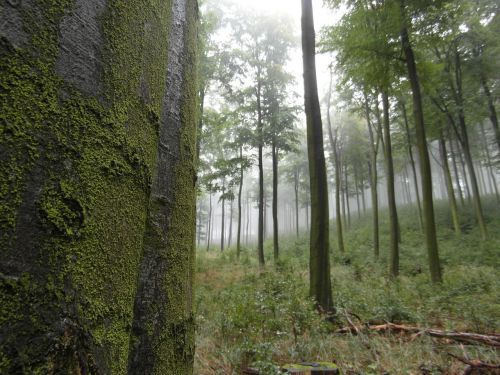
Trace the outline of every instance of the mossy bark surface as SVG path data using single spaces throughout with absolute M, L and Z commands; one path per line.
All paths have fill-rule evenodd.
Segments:
M 150 208 L 151 186 L 159 172 L 157 157 L 163 102 L 166 89 L 168 44 L 171 27 L 171 2 L 159 0 L 144 2 L 136 0 L 43 0 L 39 1 L 0 1 L 0 198 L 0 373 L 52 374 L 123 374 L 127 372 L 134 307 Z M 192 233 L 186 228 L 177 251 L 186 253 L 166 270 L 164 277 L 176 298 L 175 313 L 168 316 L 170 328 L 191 320 L 178 317 L 190 315 L 190 287 L 194 230 L 194 209 L 185 213 L 193 220 Z M 176 185 L 185 195 L 186 207 L 194 207 L 189 188 L 194 180 L 195 131 L 186 126 L 182 150 L 184 159 L 189 159 L 192 145 L 193 161 L 173 167 L 174 173 L 187 187 Z M 186 125 L 194 120 L 196 75 L 189 65 L 186 71 L 181 114 Z M 177 366 L 178 359 L 172 351 L 192 351 L 192 334 L 186 334 L 184 339 L 162 354 L 161 360 Z M 187 31 L 190 57 L 195 55 L 196 1 L 188 1 L 191 30 Z M 189 355 L 184 362 L 177 373 L 189 373 Z M 187 333 L 193 329 L 189 324 L 184 327 Z

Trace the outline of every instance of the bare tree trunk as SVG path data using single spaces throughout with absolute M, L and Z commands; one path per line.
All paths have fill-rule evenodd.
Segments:
M 489 88 L 485 77 L 483 72 L 481 72 L 481 82 L 483 89 L 488 101 L 488 106 L 490 113 L 490 119 L 494 130 L 496 142 L 498 147 L 498 151 L 500 154 L 500 132 L 497 115 L 494 103 L 494 101 Z
M 457 166 L 456 158 L 454 149 L 453 144 L 453 140 L 451 139 L 449 140 L 451 159 L 452 157 L 452 164 L 454 172 L 455 180 L 462 208 L 465 204 L 465 202 L 464 198 L 460 181 L 460 178 Z
M 210 249 L 210 245 L 212 236 L 212 192 L 210 192 L 209 195 L 209 211 L 208 218 L 207 235 L 206 233 L 207 239 L 207 245 L 206 249 L 207 253 Z
M 249 192 L 247 189 L 246 200 L 246 228 L 245 243 L 247 247 L 249 243 L 250 226 L 251 222 L 251 210 L 249 196 Z
M 486 155 L 487 169 L 489 176 L 490 186 L 490 190 L 495 193 L 496 199 L 500 204 L 500 197 L 496 180 L 495 174 L 493 169 L 493 165 L 487 138 L 483 123 L 481 121 L 480 127 L 482 142 L 483 147 Z
M 296 169 L 294 172 L 294 184 L 295 204 L 295 219 L 296 233 L 297 239 L 299 236 L 299 199 L 298 195 L 299 185 L 299 179 L 298 172 Z
M 401 102 L 401 106 L 403 114 L 406 135 L 407 139 L 408 149 L 411 165 L 413 177 L 415 191 L 417 203 L 419 223 L 422 230 L 424 229 L 423 222 L 421 204 L 420 195 L 416 170 L 414 157 L 413 155 L 411 138 L 409 128 L 407 113 L 405 104 Z
M 317 86 L 315 55 L 315 36 L 312 4 L 312 0 L 302 0 L 302 43 L 303 57 L 305 109 L 307 121 L 307 137 L 310 178 L 311 202 L 311 215 L 312 221 L 310 237 L 310 294 L 323 311 L 333 311 L 333 306 L 330 272 L 329 245 L 329 223 L 327 179 L 323 143 L 323 135 L 321 117 Z
M 458 210 L 454 192 L 452 182 L 451 176 L 448 163 L 448 158 L 445 141 L 442 134 L 439 140 L 439 145 L 441 157 L 441 161 L 446 184 L 447 192 L 454 229 L 457 236 L 461 234 L 460 222 L 459 221 Z
M 362 218 L 361 217 L 361 211 L 359 195 L 359 185 L 357 169 L 358 168 L 354 167 L 354 184 L 356 197 L 357 213 L 358 219 Z
M 264 186 L 263 159 L 263 124 L 261 102 L 261 83 L 260 72 L 259 70 L 257 88 L 257 98 L 258 120 L 258 135 L 259 139 L 258 152 L 259 184 L 259 199 L 258 234 L 258 252 L 259 266 L 262 267 L 265 265 L 264 250 Z
M 238 201 L 238 217 L 237 240 L 237 259 L 241 258 L 240 257 L 241 249 L 241 238 L 242 218 L 242 198 L 243 176 L 244 174 L 242 161 L 243 157 L 243 149 L 241 145 L 240 147 L 240 176 L 239 180 Z
M 428 152 L 427 145 L 419 79 L 413 51 L 410 41 L 406 24 L 403 24 L 401 32 L 401 40 L 406 60 L 407 69 L 412 91 L 414 112 L 415 126 L 421 173 L 421 183 L 423 195 L 423 204 L 424 224 L 426 240 L 431 278 L 434 283 L 442 282 L 442 278 L 437 241 L 432 190 L 432 174 Z M 404 0 L 401 0 L 401 12 L 404 19 L 406 16 L 405 11 Z
M 279 242 L 278 219 L 278 158 L 275 140 L 273 140 L 272 145 L 272 158 L 273 190 L 272 208 L 273 224 L 273 253 L 275 265 L 279 258 Z
M 227 247 L 230 248 L 232 243 L 232 233 L 233 223 L 234 205 L 234 199 L 231 199 L 230 202 L 230 220 L 229 227 L 228 242 Z
M 469 173 L 473 195 L 473 201 L 476 217 L 481 234 L 484 241 L 487 237 L 487 230 L 482 207 L 478 184 L 468 138 L 468 133 L 465 120 L 465 116 L 463 104 L 462 84 L 461 59 L 458 50 L 455 50 L 455 78 L 457 85 L 457 99 L 459 123 L 460 134 L 461 134 L 460 140 L 464 153 L 465 161 L 469 171 Z
M 369 104 L 367 95 L 364 92 L 365 104 L 365 113 L 370 141 L 371 156 L 369 161 L 370 183 L 372 210 L 373 236 L 373 245 L 375 258 L 379 258 L 379 223 L 378 200 L 378 180 L 377 161 L 377 157 L 379 146 L 380 133 L 377 130 L 377 138 L 374 137 L 370 116 Z
M 335 199 L 336 219 L 337 241 L 338 248 L 341 253 L 345 252 L 343 237 L 343 232 L 341 210 L 340 204 L 341 184 L 341 177 L 339 161 L 338 138 L 338 133 L 336 129 L 334 136 L 333 134 L 330 113 L 332 89 L 333 85 L 333 70 L 330 73 L 330 83 L 328 96 L 327 115 L 327 120 L 329 139 L 332 151 L 334 164 L 335 176 Z
M 221 207 L 222 211 L 221 220 L 221 230 L 220 249 L 222 253 L 224 251 L 225 239 L 225 182 L 223 182 L 222 189 L 222 203 Z
M 346 198 L 347 216 L 347 223 L 348 229 L 351 225 L 351 220 L 350 201 L 349 191 L 348 178 L 348 170 L 347 165 L 348 164 L 344 163 L 344 179 L 345 177 L 344 184 L 345 190 L 344 190 Z
M 386 167 L 386 180 L 388 198 L 390 229 L 390 273 L 392 277 L 397 277 L 399 273 L 399 251 L 398 230 L 399 232 L 397 209 L 395 194 L 394 177 L 390 128 L 389 115 L 389 101 L 387 92 L 382 89 L 383 109 L 383 115 L 384 135 L 385 145 Z

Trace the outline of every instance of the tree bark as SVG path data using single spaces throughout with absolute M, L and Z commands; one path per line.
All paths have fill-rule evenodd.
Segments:
M 368 100 L 366 93 L 364 94 L 365 102 L 365 113 L 370 141 L 371 157 L 369 162 L 370 180 L 370 184 L 372 207 L 372 216 L 373 238 L 373 246 L 375 258 L 378 259 L 379 255 L 379 223 L 378 200 L 378 181 L 377 158 L 380 140 L 379 131 L 377 134 L 376 141 L 375 139 L 370 119 L 370 114 Z
M 302 0 L 302 40 L 304 83 L 305 108 L 307 123 L 307 136 L 309 167 L 310 175 L 311 209 L 310 256 L 310 294 L 322 310 L 329 311 L 333 310 L 330 270 L 329 245 L 329 225 L 327 180 L 323 142 L 323 133 L 317 85 L 315 55 L 315 37 L 312 2 L 311 0 Z
M 295 219 L 296 233 L 296 237 L 299 238 L 299 198 L 298 194 L 299 186 L 299 177 L 298 173 L 299 173 L 296 169 L 294 172 L 294 184 L 295 204 Z
M 272 145 L 272 157 L 273 191 L 272 209 L 273 221 L 273 251 L 274 259 L 275 265 L 279 258 L 279 243 L 278 220 L 278 158 L 276 144 L 274 139 Z
M 483 240 L 487 239 L 487 230 L 482 207 L 477 177 L 471 153 L 466 123 L 463 102 L 462 86 L 461 57 L 457 49 L 455 52 L 455 78 L 457 85 L 457 92 L 456 97 L 458 108 L 458 113 L 460 136 L 460 140 L 464 154 L 465 162 L 467 166 L 471 183 L 473 204 L 476 218 Z
M 195 172 L 196 168 L 197 90 L 196 63 L 197 6 L 194 0 L 157 2 L 88 0 L 63 2 L 11 1 L 1 3 L 0 52 L 1 111 L 0 162 L 0 372 L 7 374 L 110 374 L 161 373 L 191 374 L 194 351 L 194 322 L 192 308 L 193 266 L 196 238 Z M 175 259 L 176 269 L 164 267 Z M 165 296 L 175 294 L 177 298 L 167 302 Z M 184 332 L 183 340 L 178 339 L 175 332 Z M 153 33 L 144 32 L 144 25 L 149 25 Z M 146 320 L 150 329 L 142 331 Z M 171 149 L 166 155 L 163 145 Z
M 460 182 L 460 178 L 457 166 L 455 152 L 453 146 L 453 140 L 451 139 L 449 140 L 451 159 L 452 157 L 452 164 L 454 172 L 455 181 L 461 204 L 462 207 L 464 207 L 465 203 L 461 185 Z
M 260 70 L 259 72 L 257 82 L 257 100 L 258 122 L 258 138 L 259 136 L 258 152 L 259 185 L 258 222 L 258 254 L 259 266 L 262 267 L 265 265 L 264 250 L 264 186 L 263 159 L 263 123 L 261 103 L 261 85 Z
M 386 180 L 388 199 L 390 227 L 390 275 L 393 277 L 397 277 L 399 273 L 399 250 L 398 231 L 399 231 L 397 210 L 394 181 L 394 175 L 391 140 L 389 116 L 389 101 L 387 92 L 383 89 L 382 93 L 383 105 L 383 120 L 385 145 L 386 167 Z
M 240 177 L 239 181 L 238 200 L 238 217 L 237 240 L 237 259 L 241 258 L 240 257 L 241 251 L 241 239 L 242 217 L 242 196 L 243 178 L 244 174 L 243 165 L 242 163 L 240 166 Z M 243 158 L 243 149 L 241 145 L 240 147 L 240 160 L 244 159 Z
M 336 221 L 337 243 L 339 250 L 342 254 L 345 250 L 343 238 L 343 233 L 342 220 L 340 199 L 341 189 L 341 176 L 340 171 L 338 150 L 337 145 L 338 140 L 337 129 L 334 136 L 333 134 L 330 114 L 331 100 L 332 91 L 333 83 L 333 72 L 331 72 L 328 98 L 327 113 L 327 118 L 328 132 L 330 144 L 332 151 L 334 164 L 335 174 L 335 197 Z
M 349 229 L 351 225 L 351 220 L 350 199 L 349 193 L 348 176 L 348 170 L 347 163 L 343 163 L 344 177 L 344 189 L 345 197 L 347 212 L 347 228 Z
M 210 249 L 210 245 L 212 236 L 212 193 L 210 190 L 209 197 L 209 207 L 208 222 L 207 235 L 206 233 L 207 239 L 207 245 L 206 249 L 207 253 Z
M 439 140 L 439 145 L 441 157 L 441 161 L 445 180 L 450 208 L 452 218 L 452 222 L 454 227 L 455 233 L 458 237 L 461 233 L 460 223 L 459 221 L 458 210 L 454 192 L 453 187 L 448 161 L 448 156 L 445 141 L 442 134 Z
M 401 102 L 401 106 L 403 114 L 405 129 L 407 140 L 408 147 L 408 151 L 410 159 L 416 196 L 419 222 L 421 230 L 425 229 L 424 228 L 423 223 L 421 203 L 418 181 L 413 153 L 412 146 L 411 138 L 409 128 L 407 113 L 405 104 Z
M 234 199 L 231 199 L 230 208 L 230 214 L 229 231 L 227 245 L 228 248 L 230 248 L 232 243 L 233 222 L 234 208 Z
M 225 192 L 225 181 L 223 181 L 222 190 L 222 195 L 221 208 L 222 212 L 221 217 L 221 229 L 220 248 L 221 252 L 225 251 L 224 250 L 225 240 Z
M 401 32 L 401 39 L 411 86 L 413 99 L 413 108 L 415 123 L 415 128 L 419 155 L 421 178 L 421 183 L 423 195 L 423 204 L 424 224 L 429 263 L 431 278 L 434 283 L 438 283 L 442 282 L 441 270 L 438 250 L 432 190 L 432 174 L 427 146 L 421 95 L 420 86 L 415 59 L 406 24 L 403 24 Z M 402 15 L 405 17 L 404 0 L 401 0 Z
M 488 102 L 488 107 L 490 114 L 490 118 L 494 131 L 495 135 L 495 139 L 498 147 L 498 151 L 500 154 L 500 131 L 499 127 L 497 114 L 493 98 L 491 94 L 490 90 L 483 72 L 481 72 L 481 83 Z
M 483 147 L 485 151 L 487 165 L 487 169 L 489 176 L 491 191 L 494 192 L 498 203 L 500 203 L 500 197 L 497 184 L 496 179 L 495 173 L 493 167 L 493 162 L 491 156 L 487 138 L 483 123 L 480 123 L 480 129 Z

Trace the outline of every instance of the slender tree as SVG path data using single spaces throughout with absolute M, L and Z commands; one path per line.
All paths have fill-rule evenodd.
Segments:
M 319 307 L 326 311 L 332 311 L 333 307 L 330 273 L 329 244 L 329 227 L 327 179 L 323 143 L 323 132 L 317 86 L 315 52 L 315 36 L 312 0 L 302 0 L 302 40 L 304 83 L 305 111 L 307 120 L 307 138 L 310 180 L 311 202 L 310 262 L 310 295 L 314 297 Z

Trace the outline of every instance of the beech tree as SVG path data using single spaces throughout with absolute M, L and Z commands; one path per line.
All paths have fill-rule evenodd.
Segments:
M 322 124 L 317 85 L 315 55 L 315 35 L 312 4 L 312 0 L 302 0 L 302 40 L 304 83 L 305 110 L 307 121 L 307 139 L 310 181 L 311 209 L 310 244 L 310 295 L 314 297 L 319 307 L 326 311 L 333 311 L 330 271 L 329 242 L 328 192 L 325 160 L 324 153 Z
M 1 110 L 0 143 L 0 286 L 0 372 L 14 374 L 156 374 L 191 374 L 194 355 L 194 321 L 192 308 L 194 264 L 197 101 L 197 0 L 146 2 L 132 0 L 125 2 L 4 2 L 1 7 L 0 56 L 0 106 Z

